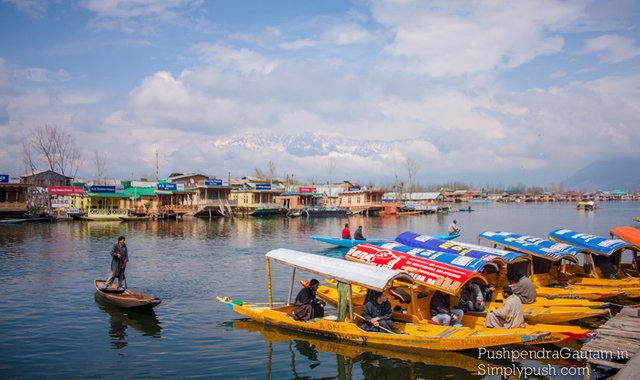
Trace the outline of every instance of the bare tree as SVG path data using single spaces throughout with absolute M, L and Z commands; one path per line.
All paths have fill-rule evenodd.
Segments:
M 81 162 L 81 157 L 80 150 L 75 141 L 74 137 L 69 133 L 61 130 L 56 127 L 45 124 L 36 128 L 31 130 L 23 146 L 23 156 L 25 161 L 25 165 L 35 171 L 37 168 L 37 158 L 43 159 L 50 170 L 58 172 L 63 175 L 74 177 L 76 174 Z
M 407 170 L 409 178 L 410 190 L 410 191 L 414 189 L 415 185 L 416 177 L 418 171 L 419 171 L 420 167 L 419 163 L 410 157 L 406 157 L 405 162 L 405 166 Z
M 268 178 L 271 182 L 276 176 L 276 165 L 273 161 L 269 161 L 268 164 Z
M 106 164 L 107 160 L 105 152 L 100 151 L 95 151 L 94 157 L 95 161 L 94 161 L 96 172 L 96 180 L 99 181 L 99 184 L 103 184 L 106 179 Z

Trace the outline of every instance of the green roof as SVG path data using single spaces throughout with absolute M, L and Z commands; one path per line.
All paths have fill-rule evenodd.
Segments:
M 155 191 L 156 189 L 152 187 L 132 187 L 124 189 L 124 193 L 127 197 L 131 197 L 131 195 L 135 194 L 135 199 L 139 199 L 141 195 L 142 196 L 153 196 L 155 195 Z

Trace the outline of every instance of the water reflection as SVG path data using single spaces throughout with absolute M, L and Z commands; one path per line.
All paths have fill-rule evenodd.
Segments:
M 337 371 L 336 377 L 340 379 L 350 379 L 356 370 L 361 372 L 365 379 L 373 379 L 397 377 L 402 378 L 441 378 L 445 376 L 462 377 L 466 378 L 473 377 L 481 366 L 488 367 L 498 367 L 506 364 L 477 359 L 477 350 L 471 350 L 460 352 L 434 351 L 421 352 L 399 351 L 376 347 L 364 347 L 352 344 L 312 336 L 265 325 L 251 320 L 238 320 L 223 323 L 224 328 L 262 333 L 263 337 L 269 344 L 269 353 L 266 378 L 270 378 L 272 364 L 271 357 L 273 350 L 273 345 L 287 343 L 290 353 L 291 378 L 301 378 L 300 372 L 304 369 L 312 369 L 322 364 L 319 352 L 332 353 L 336 355 Z
M 126 347 L 128 334 L 127 331 L 130 328 L 142 333 L 143 336 L 148 336 L 154 338 L 161 338 L 161 325 L 153 309 L 136 311 L 132 310 L 126 310 L 118 308 L 100 302 L 95 298 L 102 312 L 109 314 L 109 335 L 112 348 L 119 349 Z

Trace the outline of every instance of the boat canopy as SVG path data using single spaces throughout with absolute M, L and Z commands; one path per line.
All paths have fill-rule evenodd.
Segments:
M 589 253 L 595 254 L 608 257 L 617 252 L 627 249 L 636 250 L 634 246 L 622 240 L 616 239 L 609 239 L 594 235 L 586 234 L 566 229 L 558 229 L 549 233 L 549 238 L 552 240 L 580 247 Z
M 485 266 L 491 266 L 497 270 L 506 264 L 502 258 L 497 257 L 490 260 L 484 260 L 476 258 L 427 249 L 407 246 L 397 242 L 385 243 L 370 243 L 373 245 L 393 250 L 402 252 L 419 257 L 428 259 L 455 266 L 476 272 L 480 272 Z
M 364 243 L 351 248 L 345 257 L 347 260 L 360 262 L 374 266 L 393 269 L 402 269 L 411 275 L 416 282 L 452 295 L 457 295 L 462 289 L 465 283 L 472 280 L 486 284 L 486 279 L 479 273 L 447 264 L 398 251 L 369 244 Z
M 609 230 L 611 234 L 636 246 L 636 249 L 640 250 L 640 230 L 632 227 L 626 226 L 622 226 Z
M 522 253 L 538 257 L 552 261 L 557 262 L 563 259 L 576 263 L 578 263 L 577 255 L 583 251 L 579 248 L 566 244 L 535 237 L 508 232 L 496 231 L 486 231 L 479 234 L 479 240 L 484 240 L 501 245 L 506 248 Z
M 427 249 L 476 258 L 487 261 L 492 260 L 498 257 L 508 263 L 525 260 L 530 260 L 527 256 L 520 253 L 480 246 L 472 244 L 441 240 L 428 235 L 420 235 L 414 232 L 406 231 L 397 236 L 395 240 L 400 243 L 408 246 Z
M 364 265 L 340 259 L 297 251 L 288 249 L 281 248 L 270 251 L 265 256 L 269 259 L 299 269 L 350 284 L 356 284 L 372 290 L 383 291 L 389 282 L 396 280 L 413 283 L 412 277 L 404 271 Z

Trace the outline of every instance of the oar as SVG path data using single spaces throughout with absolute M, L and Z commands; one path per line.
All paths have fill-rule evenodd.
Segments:
M 379 326 L 375 326 L 387 332 L 393 334 L 397 334 L 391 330 L 388 329 L 380 325 Z M 371 321 L 358 314 L 354 312 L 354 315 L 360 318 L 364 321 L 371 323 Z

